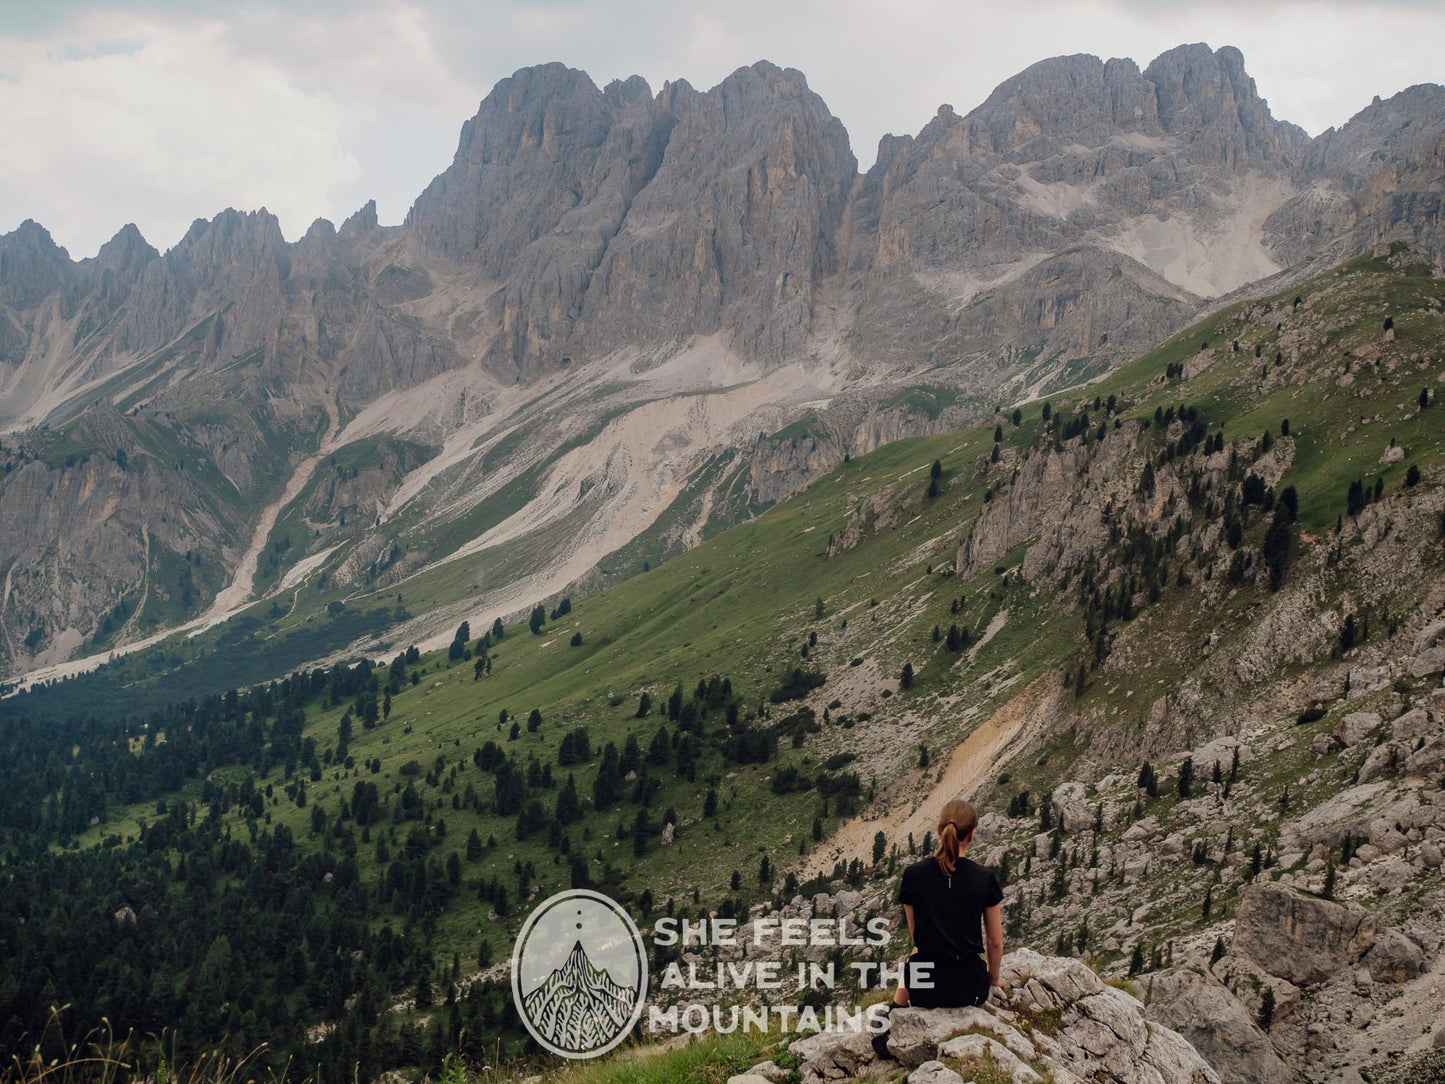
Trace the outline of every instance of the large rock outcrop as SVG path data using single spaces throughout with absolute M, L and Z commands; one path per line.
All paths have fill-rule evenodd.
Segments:
M 1226 1080 L 1254 1081 L 1258 1084 L 1291 1084 L 1299 1077 L 1279 1055 L 1249 1009 L 1230 990 L 1207 973 L 1184 969 L 1152 976 L 1143 982 L 1149 1017 L 1179 1032 Z
M 1274 882 L 1246 886 L 1241 892 L 1236 921 L 1233 951 L 1255 962 L 1268 973 L 1300 986 L 1326 981 L 1341 969 L 1357 963 L 1375 944 L 1376 924 L 1374 916 L 1360 907 L 1307 896 Z
M 875 1060 L 868 1033 L 824 1032 L 795 1041 L 788 1049 L 799 1061 L 803 1083 L 883 1075 L 901 1065 L 915 1084 L 968 1080 L 970 1070 L 988 1066 L 1021 1084 L 1051 1079 L 1057 1084 L 1085 1081 L 1166 1084 L 1214 1084 L 1222 1079 L 1189 1043 L 1175 1032 L 1146 1020 L 1141 1004 L 1127 992 L 1106 984 L 1079 960 L 1046 957 L 1025 948 L 1005 955 L 1001 975 L 1012 990 L 1004 1002 L 977 1008 L 893 1011 L 887 1047 L 897 1062 Z

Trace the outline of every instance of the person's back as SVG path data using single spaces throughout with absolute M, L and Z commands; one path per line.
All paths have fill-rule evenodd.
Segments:
M 953 874 L 946 874 L 933 856 L 906 867 L 903 876 L 899 899 L 902 904 L 912 906 L 914 911 L 914 940 L 920 955 L 931 960 L 960 961 L 967 957 L 981 957 L 985 951 L 983 920 L 985 909 L 1001 902 L 1002 892 L 992 871 L 965 857 L 957 858 Z
M 923 1008 L 980 1005 L 987 999 L 991 985 L 999 985 L 1002 950 L 1001 889 L 995 875 L 985 867 L 965 857 L 979 820 L 971 804 L 957 799 L 946 804 L 939 819 L 937 853 L 905 868 L 898 897 L 915 945 L 890 1008 L 911 1005 Z M 874 1035 L 873 1046 L 881 1056 L 888 1056 L 886 1032 Z

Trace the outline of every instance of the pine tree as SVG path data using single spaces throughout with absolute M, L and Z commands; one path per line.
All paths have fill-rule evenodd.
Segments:
M 1186 757 L 1179 770 L 1178 783 L 1178 792 L 1180 797 L 1186 799 L 1190 798 L 1192 789 L 1194 770 L 1192 758 Z
M 1143 968 L 1145 963 L 1145 956 L 1142 942 L 1136 942 L 1132 951 L 1128 968 L 1128 975 L 1131 977 L 1138 974 Z
M 1272 1023 L 1276 1005 L 1276 999 L 1273 987 L 1265 986 L 1262 996 L 1258 1016 L 1258 1024 L 1262 1030 L 1268 1031 Z
M 911 662 L 906 662 L 903 667 L 900 676 L 900 687 L 904 690 L 908 690 L 913 687 L 914 679 L 914 671 Z
M 1157 775 L 1151 764 L 1147 760 L 1141 768 L 1138 778 L 1137 785 L 1140 789 L 1144 789 L 1150 798 L 1157 797 L 1158 791 Z

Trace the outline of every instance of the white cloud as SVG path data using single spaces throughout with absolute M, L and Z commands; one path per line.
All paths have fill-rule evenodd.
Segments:
M 249 209 L 264 205 L 280 217 L 289 234 L 302 230 L 333 189 L 359 176 L 360 166 L 343 142 L 364 117 L 323 90 L 304 91 L 276 64 L 234 50 L 225 24 L 96 16 L 67 33 L 65 49 L 52 42 L 0 41 L 0 136 L 6 149 L 0 156 L 0 184 L 26 201 L 25 206 L 3 208 L 7 227 L 28 216 L 39 219 L 78 256 L 89 255 L 124 222 L 134 220 L 158 248 L 176 243 L 194 217 L 208 217 L 228 205 Z

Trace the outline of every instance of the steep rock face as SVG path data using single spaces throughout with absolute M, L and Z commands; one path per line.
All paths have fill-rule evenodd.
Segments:
M 670 84 L 659 96 L 659 111 L 671 121 L 667 149 L 654 179 L 639 196 L 599 270 L 597 289 L 588 299 L 588 323 L 606 344 L 689 331 L 704 334 L 721 328 L 744 356 L 778 360 L 800 350 L 811 327 L 815 288 L 834 263 L 833 240 L 856 169 L 845 131 L 797 71 L 761 63 L 737 71 L 715 89 L 701 95 L 685 83 Z
M 661 341 L 722 330 L 745 356 L 775 360 L 798 350 L 810 328 L 814 283 L 832 267 L 831 240 L 857 167 L 844 131 L 798 72 L 759 62 L 702 94 L 685 82 L 669 83 L 655 99 L 639 77 L 598 90 L 583 73 L 556 65 L 524 70 L 499 84 L 464 129 L 456 160 L 417 200 L 407 224 L 427 246 L 479 267 L 490 278 L 506 281 L 492 301 L 502 328 L 490 354 L 532 373 L 559 365 L 576 353 L 601 354 L 627 343 Z
M 1431 84 L 1413 86 L 1384 101 L 1378 98 L 1339 129 L 1329 129 L 1312 141 L 1300 167 L 1311 186 L 1274 213 L 1266 223 L 1272 245 L 1291 263 L 1308 260 L 1322 251 L 1333 255 L 1388 241 L 1405 241 L 1440 265 L 1445 258 L 1445 193 L 1439 180 L 1445 169 L 1445 88 Z

